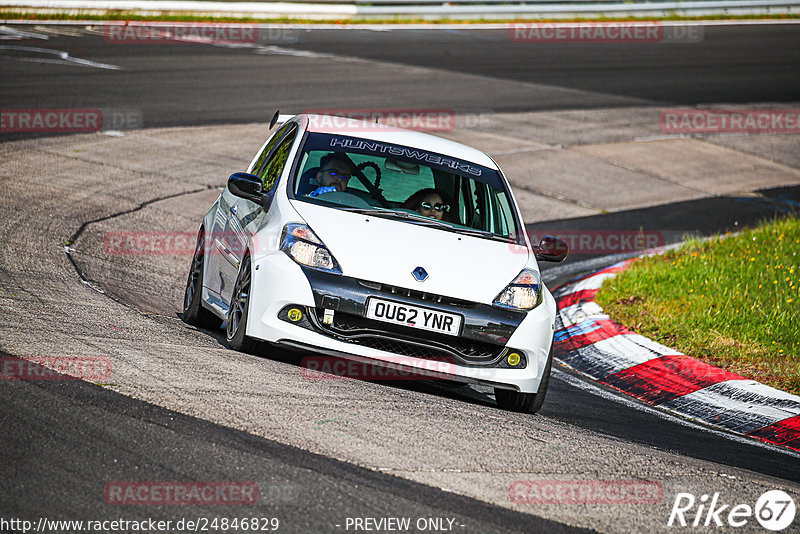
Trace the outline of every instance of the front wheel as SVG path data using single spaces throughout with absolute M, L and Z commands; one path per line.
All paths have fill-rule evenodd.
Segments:
M 246 331 L 251 283 L 251 263 L 250 256 L 246 255 L 242 260 L 235 284 L 229 309 L 226 332 L 226 337 L 229 347 L 237 351 L 248 352 L 253 351 L 256 342 L 246 335 Z
M 499 388 L 495 388 L 495 395 L 498 406 L 503 409 L 511 411 L 535 414 L 540 410 L 544 402 L 548 387 L 551 371 L 553 356 L 552 343 L 551 348 L 539 387 L 536 393 L 525 393 Z
M 183 311 L 182 320 L 187 323 L 198 327 L 211 329 L 220 327 L 220 319 L 202 305 L 202 297 L 204 262 L 204 256 L 205 252 L 204 243 L 204 232 L 202 228 L 198 234 L 196 247 L 186 285 L 183 306 Z

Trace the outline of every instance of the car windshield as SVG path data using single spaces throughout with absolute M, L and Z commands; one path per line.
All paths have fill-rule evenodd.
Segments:
M 470 235 L 516 243 L 521 235 L 506 185 L 497 171 L 477 164 L 423 150 L 388 143 L 331 134 L 309 133 L 299 158 L 299 164 L 290 186 L 293 198 L 337 209 L 367 213 Z

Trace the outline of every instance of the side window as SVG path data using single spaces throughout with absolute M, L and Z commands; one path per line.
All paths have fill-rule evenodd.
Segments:
M 459 208 L 459 220 L 466 226 L 472 226 L 472 215 L 474 211 L 474 205 L 470 197 L 466 179 L 459 177 L 457 183 L 458 198 L 456 202 Z
M 254 174 L 260 176 L 260 172 L 263 168 L 268 157 L 279 140 L 281 140 L 286 132 L 292 127 L 294 127 L 294 123 L 287 123 L 279 128 L 273 135 L 259 156 L 251 171 Z
M 478 189 L 475 181 L 466 179 L 462 187 L 462 192 L 465 196 L 464 200 L 467 213 L 467 217 L 465 225 L 474 228 L 485 230 L 484 223 L 482 190 Z
M 262 180 L 264 190 L 269 191 L 273 189 L 285 167 L 292 144 L 296 136 L 296 130 L 287 135 L 281 142 L 275 150 L 272 156 L 261 171 L 257 174 Z
M 496 233 L 506 236 L 510 235 L 509 223 L 514 220 L 513 214 L 509 202 L 508 198 L 505 194 L 498 190 L 494 190 L 497 208 L 500 213 L 498 219 L 498 223 Z

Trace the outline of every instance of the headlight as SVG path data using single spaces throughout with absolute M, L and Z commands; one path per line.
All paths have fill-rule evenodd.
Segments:
M 287 224 L 283 230 L 281 238 L 281 249 L 295 261 L 300 264 L 314 269 L 341 274 L 341 268 L 329 250 L 307 225 L 299 224 Z
M 525 269 L 501 292 L 493 302 L 493 305 L 501 307 L 513 309 L 528 310 L 537 306 L 541 301 L 542 284 L 539 273 L 535 271 Z

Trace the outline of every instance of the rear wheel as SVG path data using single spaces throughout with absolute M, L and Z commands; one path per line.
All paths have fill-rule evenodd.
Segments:
M 551 371 L 553 356 L 552 343 L 551 348 L 547 363 L 545 367 L 540 385 L 536 393 L 525 393 L 499 388 L 495 388 L 495 395 L 498 406 L 503 409 L 511 411 L 530 413 L 535 414 L 540 410 L 544 402 L 548 387 Z
M 245 255 L 242 260 L 235 284 L 230 305 L 227 323 L 226 336 L 228 344 L 232 349 L 245 352 L 250 352 L 255 348 L 256 342 L 246 335 L 246 327 L 249 308 L 249 300 L 251 284 L 251 261 L 249 255 Z
M 198 327 L 211 329 L 220 327 L 221 320 L 202 305 L 202 295 L 204 263 L 204 232 L 202 228 L 198 234 L 196 248 L 194 252 L 193 258 L 186 285 L 183 306 L 183 313 L 182 320 L 187 323 Z

